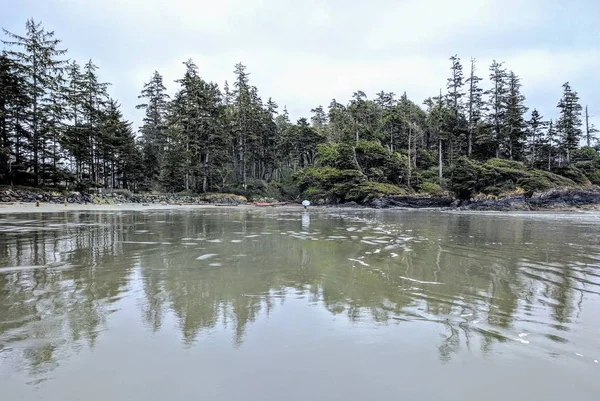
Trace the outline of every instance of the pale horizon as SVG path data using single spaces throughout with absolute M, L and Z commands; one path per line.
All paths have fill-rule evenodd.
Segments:
M 333 98 L 346 105 L 355 90 L 363 90 L 370 99 L 381 90 L 407 94 L 416 104 L 444 89 L 450 70 L 449 56 L 460 56 L 466 76 L 471 57 L 477 58 L 478 74 L 483 78 L 482 87 L 487 88 L 488 67 L 494 59 L 504 62 L 506 67 L 521 77 L 529 113 L 536 107 L 545 119 L 556 118 L 563 83 L 568 81 L 579 94 L 582 107 L 589 106 L 592 124 L 600 125 L 600 83 L 592 78 L 600 66 L 599 34 L 595 28 L 600 20 L 600 5 L 590 0 L 575 0 L 563 5 L 558 1 L 490 1 L 460 0 L 450 3 L 441 0 L 396 2 L 384 0 L 352 5 L 339 1 L 312 1 L 299 3 L 292 1 L 222 1 L 218 3 L 182 0 L 165 3 L 155 0 L 102 1 L 50 0 L 43 2 L 23 0 L 5 7 L 0 26 L 22 35 L 27 18 L 32 18 L 56 34 L 71 59 L 84 62 L 91 58 L 99 67 L 99 78 L 112 84 L 108 92 L 121 103 L 125 117 L 138 129 L 143 112 L 135 109 L 139 92 L 155 70 L 162 74 L 168 91 L 172 95 L 178 86 L 173 82 L 184 74 L 183 62 L 190 58 L 198 65 L 200 74 L 206 81 L 214 81 L 222 88 L 225 81 L 232 81 L 235 62 L 241 62 L 247 66 L 251 81 L 265 102 L 270 96 L 282 109 L 286 105 L 292 120 L 311 115 L 310 110 L 320 105 L 326 107 Z

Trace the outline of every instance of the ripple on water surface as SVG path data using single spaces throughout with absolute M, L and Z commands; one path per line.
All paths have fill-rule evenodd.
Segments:
M 127 377 L 148 400 L 171 389 L 170 399 L 186 399 L 182 394 L 200 384 L 213 399 L 234 399 L 244 396 L 235 386 L 216 386 L 226 377 L 239 377 L 241 389 L 256 386 L 256 394 L 270 398 L 268 377 L 296 394 L 309 396 L 306 383 L 313 383 L 324 398 L 336 398 L 344 391 L 331 385 L 338 378 L 361 378 L 345 382 L 345 388 L 362 398 L 393 399 L 392 394 L 420 395 L 426 399 L 475 399 L 466 389 L 475 382 L 502 398 L 540 399 L 540 395 L 592 400 L 598 395 L 600 311 L 600 218 L 593 214 L 388 212 L 368 210 L 257 211 L 248 209 L 114 213 L 70 213 L 10 216 L 0 219 L 0 355 L 0 387 L 14 399 L 37 399 L 34 390 L 51 400 L 64 398 L 73 380 L 88 384 L 70 388 L 81 399 L 93 396 L 119 399 L 115 389 L 128 393 L 120 377 Z M 245 378 L 248 371 L 258 372 L 254 383 Z M 433 375 L 438 378 L 433 382 L 422 379 Z

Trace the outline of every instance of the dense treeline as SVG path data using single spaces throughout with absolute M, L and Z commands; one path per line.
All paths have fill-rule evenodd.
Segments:
M 68 60 L 60 41 L 39 23 L 28 20 L 24 36 L 5 31 L 4 48 L 0 57 L 0 177 L 2 183 L 40 186 L 126 188 L 132 190 L 147 190 L 205 192 L 222 191 L 290 196 L 301 192 L 311 197 L 360 198 L 370 193 L 394 193 L 403 190 L 437 191 L 447 187 L 455 167 L 467 158 L 481 162 L 497 158 L 523 162 L 523 168 L 553 170 L 571 165 L 582 158 L 597 158 L 596 129 L 588 124 L 587 106 L 584 115 L 577 92 L 566 82 L 554 118 L 544 118 L 537 110 L 526 107 L 519 76 L 495 60 L 489 68 L 489 85 L 484 89 L 475 59 L 470 60 L 466 75 L 459 56 L 451 56 L 449 76 L 445 88 L 419 105 L 403 95 L 382 91 L 370 100 L 363 91 L 356 91 L 346 105 L 333 99 L 327 107 L 319 106 L 313 109 L 310 121 L 304 118 L 292 123 L 284 106 L 282 111 L 272 99 L 262 100 L 244 65 L 236 64 L 233 82 L 219 86 L 202 78 L 192 60 L 185 62 L 186 72 L 176 83 L 174 95 L 170 97 L 161 75 L 156 71 L 141 90 L 138 108 L 144 111 L 143 124 L 136 136 L 129 122 L 124 119 L 117 102 L 108 95 L 108 84 L 100 80 L 97 67 L 91 60 L 84 65 Z
M 56 39 L 53 32 L 46 31 L 39 23 L 29 20 L 26 24 L 26 34 L 22 36 L 5 31 L 4 48 L 0 57 L 0 175 L 3 183 L 40 186 L 73 184 L 79 186 L 129 187 L 132 183 L 140 180 L 141 166 L 141 153 L 135 142 L 135 136 L 130 123 L 124 120 L 117 102 L 109 97 L 107 91 L 108 84 L 99 80 L 97 68 L 91 60 L 82 66 L 65 58 L 66 50 L 62 49 L 60 40 Z

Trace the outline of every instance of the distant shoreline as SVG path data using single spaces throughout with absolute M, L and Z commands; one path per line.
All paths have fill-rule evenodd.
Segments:
M 20 213 L 53 213 L 83 211 L 133 211 L 156 210 L 179 210 L 202 209 L 212 209 L 231 208 L 226 206 L 224 207 L 212 205 L 165 205 L 156 203 L 145 205 L 133 203 L 117 204 L 74 204 L 70 203 L 65 206 L 64 204 L 52 203 L 40 203 L 39 207 L 34 203 L 24 203 L 16 202 L 12 204 L 8 203 L 0 203 L 0 215 Z M 233 209 L 235 206 L 231 206 Z
M 34 203 L 17 202 L 11 203 L 0 203 L 0 216 L 27 213 L 54 213 L 77 212 L 124 212 L 190 210 L 266 210 L 285 210 L 297 212 L 305 212 L 304 208 L 300 205 L 294 205 L 259 207 L 250 203 L 237 205 L 190 204 L 186 205 L 153 203 L 149 204 L 130 203 L 116 204 L 72 204 L 44 203 L 40 202 L 39 207 Z M 490 212 L 504 213 L 517 212 L 586 212 L 600 210 L 600 204 L 588 204 L 576 206 L 563 204 L 555 204 L 551 206 L 532 208 L 523 207 L 521 200 L 512 205 L 510 201 L 490 201 L 472 204 L 471 207 L 455 207 L 423 206 L 391 205 L 383 207 L 378 207 L 371 205 L 346 204 L 338 205 L 314 205 L 309 207 L 307 211 L 328 210 L 362 210 L 431 211 L 481 213 Z

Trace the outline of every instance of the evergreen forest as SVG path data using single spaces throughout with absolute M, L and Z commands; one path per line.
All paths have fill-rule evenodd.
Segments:
M 379 196 L 421 193 L 431 195 L 453 194 L 464 199 L 480 193 L 496 195 L 512 191 L 534 192 L 552 188 L 600 184 L 600 160 L 596 129 L 589 121 L 588 110 L 568 81 L 563 84 L 554 115 L 543 116 L 523 95 L 521 77 L 501 60 L 482 67 L 475 59 L 462 60 L 457 54 L 449 58 L 447 82 L 440 82 L 441 90 L 423 101 L 409 98 L 406 93 L 381 92 L 369 95 L 358 89 L 347 99 L 332 99 L 328 105 L 315 105 L 310 116 L 292 122 L 286 109 L 269 97 L 264 97 L 252 83 L 250 69 L 241 63 L 232 66 L 232 80 L 219 85 L 202 76 L 193 60 L 185 60 L 185 73 L 176 82 L 165 82 L 159 72 L 154 72 L 140 90 L 138 106 L 144 116 L 141 127 L 136 127 L 123 116 L 119 102 L 110 96 L 110 83 L 102 81 L 101 69 L 91 60 L 81 64 L 69 58 L 65 45 L 39 22 L 28 20 L 22 33 L 3 31 L 0 59 L 0 185 L 95 191 L 122 189 L 134 192 L 199 193 L 217 192 L 241 194 L 249 198 L 309 199 L 333 202 L 359 201 Z M 482 82 L 484 75 L 490 82 L 485 87 Z

